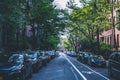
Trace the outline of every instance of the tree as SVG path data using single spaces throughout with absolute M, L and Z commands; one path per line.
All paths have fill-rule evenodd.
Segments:
M 110 6 L 108 2 L 108 1 L 101 0 L 101 1 L 91 0 L 89 1 L 81 0 L 83 4 L 83 6 L 79 8 L 73 8 L 73 10 L 69 17 L 69 22 L 68 20 L 67 24 L 71 30 L 71 31 L 75 33 L 78 32 L 79 32 L 79 35 L 81 35 L 81 34 L 85 36 L 82 38 L 85 39 L 84 37 L 86 37 L 86 39 L 90 42 L 90 46 L 91 45 L 97 44 L 97 48 L 96 49 L 96 45 L 90 48 L 90 50 L 95 51 L 93 52 L 99 53 L 100 51 L 100 45 L 99 36 L 102 31 L 106 28 L 109 27 L 110 24 L 108 20 L 109 15 L 108 15 L 110 12 Z M 79 36 L 80 41 L 79 39 L 80 42 L 82 37 L 80 36 Z M 71 35 L 76 35 L 72 33 L 71 33 Z
M 56 9 L 54 5 L 52 4 L 53 0 L 12 0 L 12 3 L 11 0 L 0 0 L 0 6 L 1 10 L 0 11 L 0 15 L 1 21 L 0 21 L 2 29 L 2 46 L 7 50 L 9 49 L 10 51 L 17 50 L 24 50 L 28 48 L 30 48 L 34 49 L 39 47 L 41 49 L 52 49 L 56 48 L 56 46 L 59 42 L 59 37 L 58 39 L 59 31 L 63 31 L 64 27 L 64 21 L 60 16 L 59 18 L 60 10 Z M 28 26 L 32 27 L 31 28 L 32 35 L 33 36 L 29 37 L 26 35 L 26 31 Z

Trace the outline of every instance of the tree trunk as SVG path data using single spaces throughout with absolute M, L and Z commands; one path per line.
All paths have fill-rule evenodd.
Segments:
M 32 46 L 34 50 L 37 46 L 37 42 L 36 33 L 35 35 L 36 31 L 36 28 L 33 22 L 31 25 L 32 37 Z
M 99 28 L 97 28 L 97 33 L 96 31 L 97 35 L 97 49 L 98 47 L 97 53 L 100 54 L 100 46 L 99 35 Z

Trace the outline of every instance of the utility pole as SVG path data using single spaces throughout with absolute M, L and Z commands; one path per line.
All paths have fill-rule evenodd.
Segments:
M 116 42 L 115 29 L 115 24 L 114 11 L 114 0 L 112 0 L 111 7 L 111 15 L 112 21 L 112 25 L 113 31 L 112 29 L 113 40 L 114 44 L 113 45 L 115 49 L 115 51 L 118 51 L 117 42 Z

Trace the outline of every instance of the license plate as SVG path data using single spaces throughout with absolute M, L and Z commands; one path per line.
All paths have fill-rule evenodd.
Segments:
M 3 80 L 2 76 L 1 78 L 0 76 L 0 80 Z

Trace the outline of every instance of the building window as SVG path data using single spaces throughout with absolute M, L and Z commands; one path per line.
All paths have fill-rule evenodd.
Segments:
M 110 37 L 110 45 L 112 42 L 112 34 Z
M 101 37 L 101 42 L 105 41 L 104 40 L 104 37 Z
M 119 34 L 117 34 L 117 45 L 119 48 Z
M 107 44 L 109 44 L 109 35 L 107 38 Z

